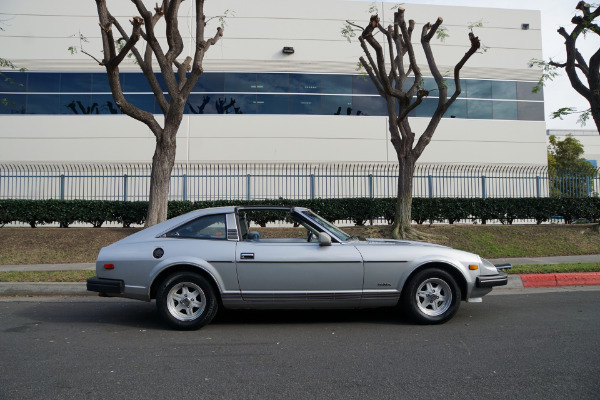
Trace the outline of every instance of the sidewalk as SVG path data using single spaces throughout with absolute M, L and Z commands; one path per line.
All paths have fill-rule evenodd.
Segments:
M 600 285 L 600 272 L 596 273 L 573 273 L 549 274 L 509 275 L 508 285 L 495 288 L 493 292 L 510 292 L 511 290 L 535 287 L 580 286 L 591 286 Z M 87 292 L 85 283 L 0 282 L 0 297 L 21 296 L 39 297 L 44 296 L 98 296 L 96 292 Z M 488 259 L 494 264 L 505 264 L 509 263 L 514 265 L 531 264 L 587 263 L 600 263 L 600 254 L 596 255 L 566 256 L 528 258 L 512 258 Z M 95 263 L 76 263 L 72 264 L 50 264 L 28 265 L 0 265 L 0 272 L 9 271 L 54 271 L 77 270 L 95 270 Z

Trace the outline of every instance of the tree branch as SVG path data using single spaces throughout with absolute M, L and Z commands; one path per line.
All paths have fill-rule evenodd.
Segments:
M 133 53 L 148 82 L 156 100 L 164 115 L 166 115 L 168 111 L 168 103 L 165 97 L 162 89 L 153 71 L 152 67 L 151 48 L 147 43 L 146 46 L 147 50 L 150 49 L 150 55 L 149 59 L 143 58 L 135 46 L 131 50 Z M 129 37 L 120 24 L 115 18 L 111 16 L 114 25 L 119 31 L 123 38 L 128 41 Z M 161 17 L 155 18 L 156 14 L 153 18 L 157 21 Z
M 469 32 L 469 39 L 471 44 L 469 49 L 454 68 L 455 91 L 451 98 L 443 104 L 439 103 L 426 129 L 419 139 L 413 151 L 413 152 L 417 158 L 421 155 L 425 148 L 429 143 L 436 129 L 444 114 L 461 93 L 460 72 L 462 68 L 471 56 L 477 52 L 481 45 L 479 38 L 475 36 L 473 32 Z

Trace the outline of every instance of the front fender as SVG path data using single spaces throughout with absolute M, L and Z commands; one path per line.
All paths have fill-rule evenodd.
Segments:
M 430 255 L 413 260 L 409 269 L 409 273 L 402 277 L 401 287 L 403 287 L 410 277 L 418 271 L 429 267 L 442 269 L 450 273 L 455 277 L 463 292 L 463 298 L 469 298 L 472 290 L 475 284 L 476 278 L 479 274 L 479 270 L 470 270 L 468 265 L 479 265 L 481 261 L 473 259 L 457 261 L 456 259 L 443 255 Z

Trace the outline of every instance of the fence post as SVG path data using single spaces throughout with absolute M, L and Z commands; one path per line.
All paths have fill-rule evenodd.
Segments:
M 368 178 L 369 180 L 369 196 L 370 198 L 374 198 L 374 181 L 373 174 L 369 174 Z
M 486 188 L 486 176 L 481 176 L 482 192 L 482 198 L 486 198 L 487 197 Z
M 312 174 L 310 176 L 310 198 L 313 199 L 315 198 L 315 176 L 316 175 Z
M 187 175 L 185 174 L 183 174 L 182 179 L 183 177 L 183 181 L 182 186 L 183 184 L 182 191 L 182 200 L 185 201 L 187 200 Z
M 251 197 L 251 175 L 249 174 L 247 174 L 247 197 L 246 195 L 247 201 L 250 201 Z
M 540 198 L 541 196 L 541 180 L 540 176 L 536 176 L 536 189 L 537 197 Z
M 432 175 L 428 175 L 428 184 L 429 198 L 433 198 L 433 179 Z
M 123 201 L 127 201 L 127 197 L 128 181 L 128 176 L 129 175 L 125 174 L 123 176 Z
M 65 176 L 66 175 L 62 174 L 60 176 L 60 200 L 64 200 L 65 198 Z

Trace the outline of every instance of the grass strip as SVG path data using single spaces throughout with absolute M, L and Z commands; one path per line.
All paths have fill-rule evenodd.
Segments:
M 6 271 L 0 272 L 0 282 L 85 282 L 87 279 L 96 275 L 95 270 L 75 270 L 71 271 Z
M 565 263 L 561 264 L 539 264 L 517 265 L 510 269 L 504 271 L 510 274 L 537 274 L 560 273 L 570 273 L 593 272 L 600 272 L 600 263 Z

